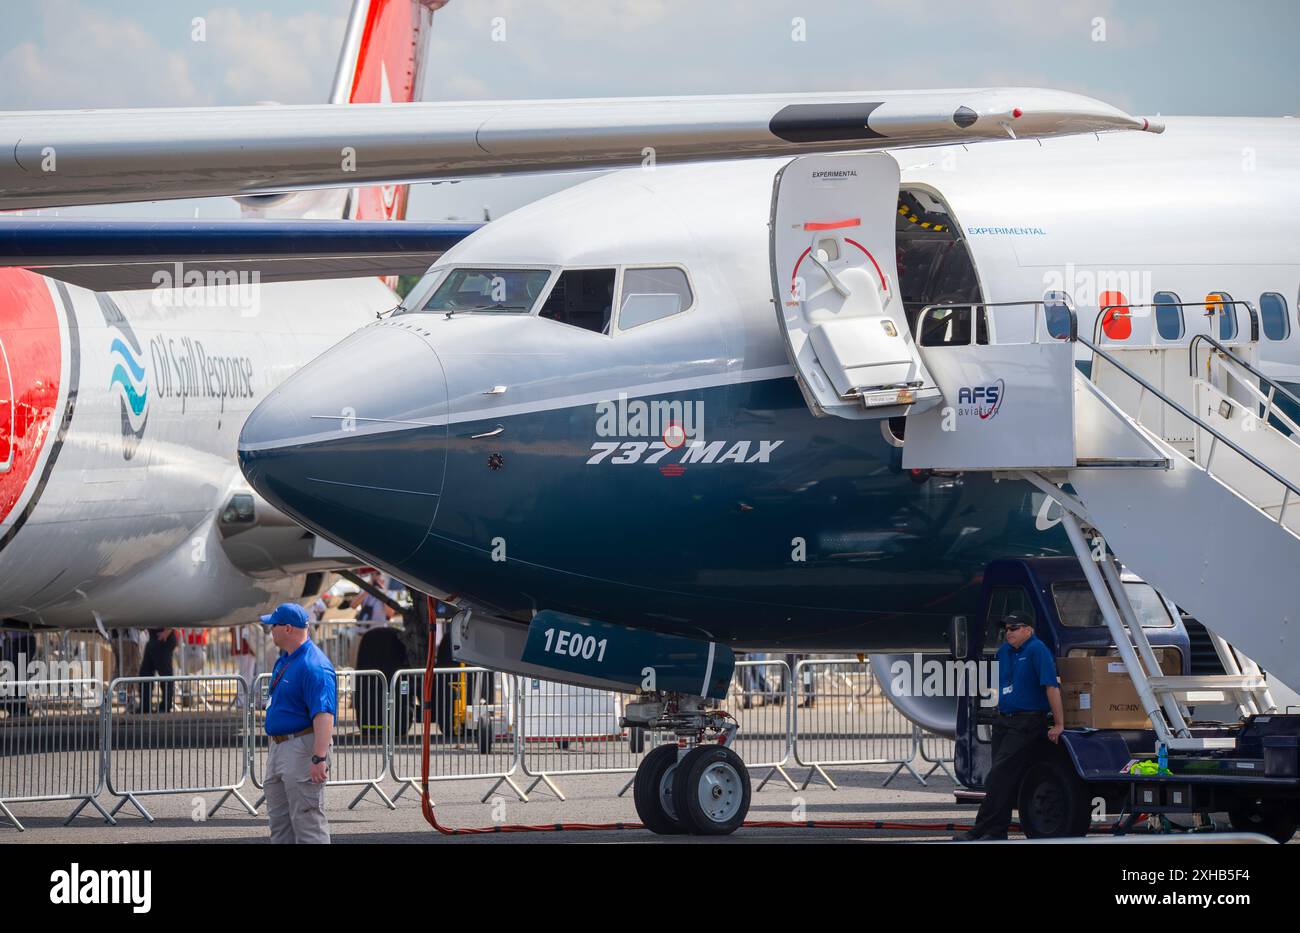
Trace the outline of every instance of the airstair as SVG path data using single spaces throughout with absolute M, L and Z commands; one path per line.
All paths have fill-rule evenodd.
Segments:
M 1063 524 L 1159 740 L 1172 749 L 1232 747 L 1232 737 L 1195 735 L 1188 707 L 1201 702 L 1233 702 L 1244 717 L 1275 710 L 1266 679 L 1253 657 L 1285 684 L 1300 685 L 1300 427 L 1276 406 L 1279 398 L 1300 401 L 1259 370 L 1257 313 L 1248 302 L 1217 300 L 1208 305 L 1130 305 L 1101 308 L 1093 334 L 1079 335 L 1076 314 L 1066 301 L 926 307 L 916 322 L 918 354 L 943 395 L 943 404 L 908 416 L 903 467 L 944 471 L 989 471 L 996 477 L 1025 480 L 1061 503 Z M 1189 677 L 1164 674 L 1121 583 L 1117 559 L 1207 626 L 1226 674 Z M 1164 339 L 1155 316 L 1175 313 L 1186 320 L 1177 339 Z M 935 328 L 932 322 L 946 319 L 960 326 Z
M 1082 335 L 1068 300 L 932 305 L 912 316 L 898 293 L 893 213 L 901 178 L 896 161 L 882 153 L 799 156 L 776 173 L 769 224 L 773 303 L 799 385 L 813 414 L 859 420 L 906 416 L 903 467 L 944 471 L 989 471 L 996 477 L 1028 481 L 1062 505 L 1064 525 L 1158 738 L 1172 748 L 1199 749 L 1234 740 L 1194 735 L 1189 708 L 1198 703 L 1232 703 L 1245 715 L 1268 713 L 1275 707 L 1255 658 L 1283 683 L 1300 687 L 1300 427 L 1277 406 L 1283 398 L 1300 411 L 1300 401 L 1259 371 L 1259 318 L 1249 303 L 1208 295 L 1206 304 L 1117 305 L 1100 309 L 1090 334 Z M 1197 619 L 1210 631 L 1226 673 L 1210 677 L 1163 673 L 1121 584 L 1118 559 Z

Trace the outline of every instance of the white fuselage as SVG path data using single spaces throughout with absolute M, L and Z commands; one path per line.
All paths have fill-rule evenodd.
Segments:
M 236 439 L 247 412 L 290 374 L 395 301 L 391 291 L 376 278 L 350 280 L 234 286 L 186 292 L 146 290 L 101 294 L 43 279 L 59 312 L 62 369 L 58 402 L 32 478 L 0 526 L 0 619 L 60 627 L 218 624 L 245 621 L 281 600 L 302 597 L 302 574 L 247 574 L 231 562 L 216 528 L 218 513 L 234 492 L 247 490 L 235 461 Z M 144 373 L 134 374 L 128 354 Z
M 53 453 L 58 459 L 42 484 L 29 483 L 22 495 L 38 499 L 0 552 L 0 617 L 57 626 L 124 625 L 211 623 L 245 620 L 258 608 L 299 593 L 301 577 L 251 577 L 230 563 L 213 526 L 231 492 L 247 489 L 235 461 L 236 440 L 245 415 L 286 377 L 391 304 L 393 295 L 376 279 L 261 286 L 254 315 L 239 307 L 155 306 L 155 291 L 108 295 L 126 318 L 141 349 L 148 404 L 128 418 L 112 343 L 122 336 L 92 292 L 68 287 L 77 323 L 63 325 L 63 366 L 77 379 L 63 378 L 57 410 L 67 413 L 61 443 L 44 445 L 41 467 Z M 1295 318 L 1300 272 L 1300 127 L 1285 119 L 1170 119 L 1164 135 L 1136 133 L 896 151 L 904 189 L 930 190 L 949 207 L 970 248 L 983 297 L 989 302 L 1039 299 L 1047 291 L 1066 291 L 1078 310 L 1080 331 L 1091 331 L 1101 292 L 1118 288 L 1131 303 L 1149 302 L 1155 291 L 1170 291 L 1189 303 L 1217 291 L 1258 304 L 1262 292 L 1284 295 L 1290 324 L 1284 340 L 1261 339 L 1261 357 L 1271 376 L 1300 383 L 1300 338 Z M 660 378 L 714 371 L 721 382 L 791 372 L 775 317 L 765 249 L 772 176 L 785 159 L 620 172 L 553 195 L 472 236 L 437 265 L 481 262 L 542 263 L 556 267 L 682 262 L 694 280 L 705 330 L 721 337 L 720 353 L 693 352 L 669 340 L 640 362 Z M 20 501 L 0 523 L 0 534 L 10 532 L 25 506 Z M 558 400 L 575 390 L 563 379 L 546 382 Z

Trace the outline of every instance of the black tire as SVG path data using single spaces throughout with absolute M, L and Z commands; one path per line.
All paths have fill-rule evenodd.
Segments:
M 494 739 L 494 727 L 492 718 L 488 717 L 480 720 L 478 727 L 476 729 L 476 734 L 479 753 L 485 755 L 489 754 L 493 751 Z
M 679 764 L 673 778 L 673 800 L 679 815 L 692 833 L 703 835 L 726 835 L 735 831 L 744 821 L 750 805 L 751 787 L 747 768 L 739 755 L 727 747 L 718 745 L 702 745 L 692 750 Z
M 636 771 L 634 782 L 634 802 L 639 817 L 644 826 L 656 834 L 667 835 L 679 835 L 689 832 L 687 827 L 677 816 L 670 804 L 673 773 L 677 765 L 677 746 L 672 744 L 658 746 L 647 754 Z
M 1022 830 L 1028 838 L 1081 837 L 1087 835 L 1091 822 L 1091 797 L 1086 784 L 1080 779 L 1067 762 L 1050 759 L 1037 762 L 1030 767 L 1022 780 L 1018 800 L 1019 820 Z
M 643 752 L 645 748 L 645 731 L 643 727 L 635 726 L 629 728 L 628 735 L 628 739 L 631 753 L 635 754 L 639 754 Z
M 1298 819 L 1298 807 L 1291 801 L 1271 799 L 1241 798 L 1229 809 L 1228 814 L 1232 827 L 1238 831 L 1259 833 L 1267 836 L 1282 844 L 1288 842 L 1296 832 Z

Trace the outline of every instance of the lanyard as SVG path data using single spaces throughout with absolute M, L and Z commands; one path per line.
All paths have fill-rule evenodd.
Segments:
M 274 677 L 267 692 L 272 695 L 277 685 L 286 672 L 289 665 L 288 657 L 286 655 L 285 664 Z

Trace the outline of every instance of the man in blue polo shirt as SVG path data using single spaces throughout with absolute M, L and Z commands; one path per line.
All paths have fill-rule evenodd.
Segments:
M 1006 839 L 1013 804 L 1024 774 L 1033 759 L 1035 748 L 1045 737 L 1057 743 L 1062 732 L 1064 719 L 1055 665 L 1051 650 L 1034 635 L 1034 618 L 1027 612 L 1013 610 L 1003 618 L 1005 640 L 996 653 L 1000 686 L 998 716 L 992 728 L 992 764 L 985 781 L 985 795 L 973 828 L 955 838 L 960 840 Z M 1047 714 L 1050 708 L 1054 724 L 1048 729 Z
M 330 661 L 308 636 L 308 611 L 294 603 L 284 603 L 260 620 L 270 628 L 274 644 L 282 651 L 271 674 L 265 724 L 270 746 L 264 785 L 272 843 L 330 843 L 329 829 L 324 810 L 324 794 L 328 773 L 328 758 L 337 708 L 335 671 Z

